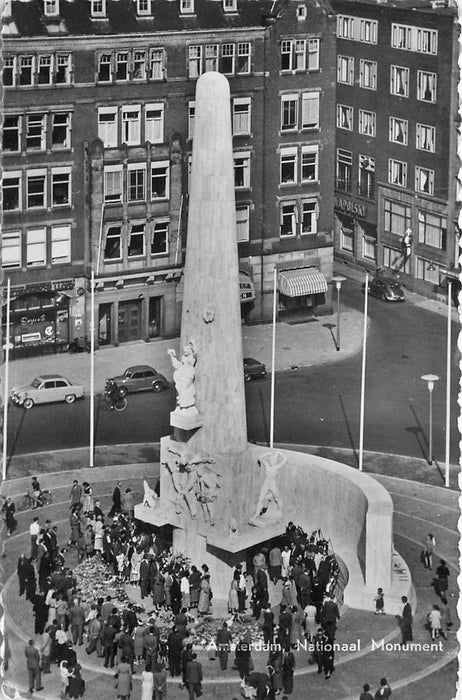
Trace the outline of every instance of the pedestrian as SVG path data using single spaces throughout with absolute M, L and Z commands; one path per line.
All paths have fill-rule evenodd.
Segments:
M 82 487 L 79 485 L 78 480 L 74 479 L 69 495 L 70 507 L 71 509 L 75 506 L 81 507 Z
M 442 627 L 441 612 L 439 606 L 435 604 L 432 607 L 432 609 L 428 616 L 429 622 L 430 622 L 431 634 L 432 640 L 433 640 L 439 637 Z
M 181 658 L 183 646 L 181 637 L 178 633 L 177 629 L 174 625 L 167 639 L 168 659 L 169 667 L 171 677 L 173 677 L 181 675 Z
M 290 642 L 292 623 L 292 613 L 283 605 L 280 606 L 279 623 L 279 637 L 280 641 L 283 646 L 283 649 L 287 649 L 290 648 Z
M 69 518 L 70 530 L 70 538 L 67 546 L 77 546 L 81 535 L 81 524 L 79 510 L 79 506 L 72 506 Z
M 239 673 L 240 679 L 245 679 L 249 675 L 250 671 L 250 667 L 251 653 L 250 646 L 245 638 L 241 637 L 238 642 L 235 649 L 235 666 Z
M 304 621 L 305 635 L 308 641 L 313 641 L 315 637 L 317 629 L 316 617 L 317 611 L 315 606 L 311 602 L 304 608 Z
M 153 676 L 153 680 L 154 690 L 153 700 L 166 700 L 167 694 L 167 676 L 164 665 L 162 663 L 158 663 L 155 668 Z
M 238 589 L 238 583 L 234 578 L 231 582 L 231 584 L 228 596 L 228 612 L 233 615 L 237 613 L 239 608 Z
M 294 605 L 291 609 L 292 622 L 290 632 L 290 644 L 291 648 L 297 648 L 302 636 L 301 629 L 301 616 L 299 611 L 298 606 Z
M 401 599 L 403 606 L 401 614 L 398 618 L 398 623 L 400 627 L 402 636 L 401 644 L 404 645 L 409 641 L 413 641 L 412 626 L 413 620 L 412 611 L 411 607 L 406 596 L 402 596 Z
M 432 533 L 429 533 L 426 538 L 423 553 L 423 561 L 425 568 L 432 570 L 432 557 L 434 550 L 436 546 L 436 542 L 434 537 Z
M 210 605 L 212 592 L 210 582 L 210 577 L 207 573 L 201 580 L 201 588 L 199 597 L 198 608 L 198 612 L 199 616 L 205 615 L 210 612 Z
M 104 651 L 104 667 L 108 669 L 108 666 L 112 668 L 114 667 L 114 663 L 116 650 L 115 639 L 116 633 L 116 629 L 110 624 L 106 623 L 106 624 L 103 628 L 102 639 Z
M 41 683 L 41 674 L 40 655 L 35 646 L 34 640 L 29 640 L 28 644 L 25 649 L 25 653 L 27 665 L 29 684 L 29 693 L 32 694 L 34 690 L 34 684 L 36 692 L 44 689 Z
M 435 584 L 435 591 L 439 597 L 442 597 L 448 589 L 448 578 L 450 573 L 445 560 L 440 559 L 440 564 L 436 570 L 436 574 L 437 578 Z
M 63 700 L 68 697 L 68 687 L 70 678 L 72 674 L 68 666 L 68 660 L 61 660 L 59 664 L 61 684 L 61 692 L 60 694 L 61 700 Z
M 134 512 L 134 504 L 132 492 L 130 488 L 126 488 L 125 492 L 121 498 L 121 508 L 122 512 L 129 520 L 133 520 Z
M 330 677 L 335 670 L 334 663 L 334 646 L 330 637 L 327 637 L 324 643 L 322 653 L 322 664 L 326 681 Z
M 369 691 L 370 691 L 370 685 L 366 682 L 363 686 L 363 691 L 360 696 L 359 700 L 373 700 L 373 696 L 372 695 Z
M 221 670 L 226 670 L 227 666 L 229 653 L 230 649 L 230 645 L 232 640 L 232 636 L 225 621 L 223 621 L 222 627 L 218 629 L 217 633 L 216 642 L 218 656 Z
M 388 700 L 392 694 L 392 691 L 385 677 L 380 680 L 380 685 L 374 696 L 375 699 Z
M 270 653 L 267 667 L 267 671 L 270 678 L 272 693 L 277 696 L 281 693 L 283 686 L 282 665 L 283 659 L 283 651 L 277 650 Z
M 50 626 L 47 626 L 41 636 L 41 644 L 40 648 L 41 662 L 41 669 L 44 674 L 48 674 L 51 673 L 50 667 L 51 659 L 51 655 L 52 639 L 50 633 Z
M 282 564 L 281 569 L 281 577 L 286 578 L 289 574 L 290 566 L 291 552 L 289 546 L 285 545 L 281 554 L 281 560 Z
M 284 651 L 283 655 L 282 666 L 282 671 L 283 691 L 285 695 L 290 695 L 293 691 L 293 681 L 295 666 L 295 657 L 291 649 Z
M 45 629 L 48 619 L 48 607 L 45 600 L 45 594 L 41 591 L 34 596 L 33 604 L 34 622 L 34 633 L 37 635 L 42 635 Z
M 133 637 L 134 645 L 134 657 L 138 665 L 141 665 L 143 655 L 145 646 L 145 641 L 146 629 L 144 625 L 140 619 L 135 628 Z M 151 664 L 151 669 L 153 668 Z
M 149 572 L 150 564 L 145 554 L 140 562 L 139 573 L 139 581 L 141 597 L 142 600 L 149 595 L 150 590 L 149 583 Z
M 85 682 L 81 675 L 81 667 L 79 663 L 76 663 L 72 669 L 72 674 L 70 675 L 67 690 L 68 697 L 71 698 L 77 699 L 82 697 L 84 693 L 85 689 Z
M 107 516 L 111 518 L 115 515 L 121 512 L 121 490 L 122 482 L 118 481 L 113 491 L 112 498 L 112 506 Z
M 93 512 L 94 505 L 93 504 L 92 488 L 90 484 L 86 481 L 82 483 L 83 491 L 83 511 L 84 515 L 88 515 Z
M 31 549 L 30 554 L 30 559 L 35 560 L 37 556 L 37 540 L 40 533 L 40 526 L 38 517 L 34 517 L 32 522 L 29 527 Z
M 104 524 L 104 514 L 101 508 L 100 500 L 99 499 L 95 499 L 93 507 L 93 514 L 95 519 L 101 518 L 101 520 Z
M 281 577 L 282 563 L 281 549 L 276 544 L 269 550 L 269 575 L 271 580 L 275 585 Z
M 150 663 L 146 663 L 145 668 L 142 672 L 141 675 L 142 684 L 141 689 L 141 696 L 140 700 L 152 700 L 154 696 L 154 679 L 153 674 Z
M 321 623 L 323 628 L 329 637 L 334 641 L 337 627 L 337 623 L 340 619 L 339 609 L 337 604 L 334 600 L 332 596 L 327 596 L 324 601 L 321 613 Z
M 152 592 L 153 605 L 155 606 L 157 611 L 161 611 L 160 610 L 165 601 L 165 595 L 164 586 L 165 580 L 164 576 L 160 570 L 158 570 L 155 576 Z
M 269 676 L 265 673 L 254 671 L 248 674 L 245 679 L 245 685 L 250 687 L 256 690 L 256 694 L 251 695 L 257 700 L 265 700 L 265 698 L 272 697 L 268 694 L 271 692 L 271 681 Z
M 440 606 L 441 613 L 442 633 L 443 638 L 447 639 L 447 636 L 449 629 L 453 624 L 451 619 L 449 606 L 447 598 L 444 596 L 442 596 Z
M 374 599 L 375 603 L 375 614 L 384 614 L 384 596 L 383 589 L 378 587 L 377 592 L 377 593 Z
M 191 565 L 191 572 L 189 577 L 190 591 L 190 600 L 191 608 L 197 608 L 199 600 L 200 590 L 201 577 L 200 573 L 195 565 Z
M 126 658 L 123 655 L 117 667 L 115 675 L 116 681 L 117 697 L 121 700 L 129 700 L 132 686 L 132 672 L 130 662 L 129 664 Z
M 25 567 L 26 587 L 26 599 L 33 603 L 34 601 L 36 590 L 36 579 L 35 570 L 31 559 L 26 559 Z
M 17 573 L 19 584 L 19 596 L 23 595 L 26 590 L 27 584 L 27 561 L 26 557 L 23 552 L 18 559 L 17 568 Z
M 83 643 L 83 634 L 85 622 L 85 611 L 77 597 L 69 609 L 69 614 L 70 628 L 72 639 L 74 645 L 78 644 L 80 647 Z
M 272 644 L 274 637 L 274 626 L 275 628 L 274 619 L 274 613 L 269 605 L 264 611 L 263 616 L 263 622 L 262 627 L 264 644 Z
M 191 605 L 190 596 L 190 589 L 189 572 L 186 568 L 181 574 L 180 583 L 181 598 L 182 598 L 181 604 L 182 608 L 189 610 Z
M 187 673 L 186 671 L 188 663 L 192 660 L 193 650 L 193 646 L 191 642 L 186 642 L 185 640 L 181 658 L 181 662 L 182 680 L 180 684 L 180 689 L 188 688 Z
M 95 536 L 93 527 L 90 522 L 85 529 L 83 535 L 84 539 L 85 553 L 86 557 L 89 558 L 93 556 L 94 552 Z
M 13 533 L 17 526 L 17 521 L 14 514 L 16 509 L 15 505 L 11 498 L 8 496 L 5 502 L 2 507 L 2 510 L 4 514 L 4 518 L 6 526 L 7 532 L 7 536 L 9 536 Z
M 186 669 L 186 673 L 189 695 L 189 700 L 194 700 L 202 695 L 202 684 L 203 676 L 201 663 L 197 661 L 197 654 L 193 653 L 192 656 L 192 660 L 188 662 Z

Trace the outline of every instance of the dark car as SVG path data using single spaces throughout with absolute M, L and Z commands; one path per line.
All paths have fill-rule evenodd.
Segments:
M 267 373 L 265 365 L 257 360 L 248 357 L 244 359 L 244 378 L 246 382 L 247 382 L 253 379 L 264 377 Z
M 400 284 L 396 280 L 385 277 L 375 277 L 369 281 L 369 294 L 378 298 L 384 301 L 397 302 L 401 302 L 405 300 L 404 292 Z M 363 283 L 361 288 L 364 294 L 365 288 L 365 283 Z
M 169 388 L 169 383 L 167 379 L 153 368 L 147 365 L 138 365 L 127 368 L 123 374 L 112 378 L 119 388 L 121 394 L 125 396 L 128 393 L 133 393 L 141 391 L 148 391 L 159 392 Z

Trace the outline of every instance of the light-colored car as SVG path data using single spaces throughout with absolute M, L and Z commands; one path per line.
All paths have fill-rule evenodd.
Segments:
M 30 409 L 36 404 L 50 403 L 64 401 L 69 404 L 75 403 L 76 398 L 84 398 L 84 387 L 81 385 L 74 384 L 61 375 L 48 374 L 38 376 L 28 385 L 13 388 L 10 394 L 11 401 L 16 405 L 22 406 L 26 409 Z

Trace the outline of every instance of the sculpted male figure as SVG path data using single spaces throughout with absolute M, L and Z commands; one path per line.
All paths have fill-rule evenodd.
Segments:
M 195 403 L 196 396 L 195 385 L 195 366 L 197 361 L 197 357 L 193 344 L 190 340 L 188 344 L 184 345 L 181 360 L 178 360 L 175 350 L 171 349 L 167 351 L 174 369 L 173 378 L 177 394 L 177 406 L 179 410 L 191 413 L 197 413 L 197 409 Z
M 282 468 L 287 463 L 287 458 L 279 452 L 270 451 L 262 455 L 258 461 L 259 465 L 265 467 L 265 478 L 260 493 L 254 515 L 249 524 L 255 524 L 268 509 L 269 505 L 273 502 L 279 514 L 282 509 L 282 504 L 276 480 L 278 475 Z

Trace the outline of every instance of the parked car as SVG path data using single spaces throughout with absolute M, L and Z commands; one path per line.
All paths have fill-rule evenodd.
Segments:
M 253 379 L 264 377 L 267 373 L 265 365 L 259 361 L 248 357 L 244 359 L 244 378 L 246 382 L 250 381 Z
M 170 385 L 167 379 L 153 368 L 147 365 L 135 365 L 127 368 L 122 375 L 119 375 L 112 378 L 119 388 L 121 394 L 125 395 L 129 393 L 133 393 L 143 391 L 148 391 L 159 392 L 168 389 Z
M 13 388 L 10 394 L 11 401 L 16 405 L 22 406 L 26 409 L 30 409 L 36 404 L 50 403 L 64 401 L 69 404 L 75 403 L 76 398 L 84 398 L 84 387 L 81 385 L 74 384 L 64 377 L 56 374 L 48 374 L 36 377 L 30 384 Z
M 384 301 L 397 302 L 401 302 L 405 300 L 404 292 L 399 282 L 391 278 L 383 277 L 380 276 L 372 278 L 369 282 L 369 294 L 378 298 Z M 364 294 L 365 291 L 365 282 L 361 287 Z

